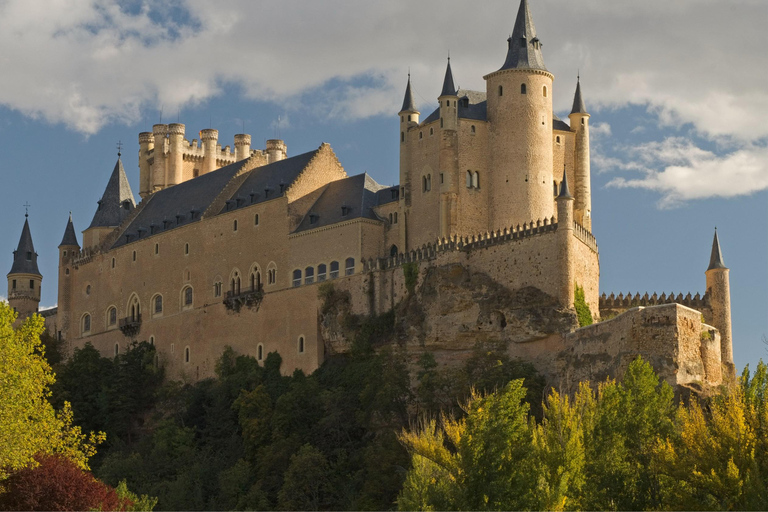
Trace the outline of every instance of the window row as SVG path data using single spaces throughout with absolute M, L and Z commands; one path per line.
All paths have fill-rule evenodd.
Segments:
M 527 86 L 524 82 L 520 86 L 520 94 L 527 94 Z M 548 90 L 546 85 L 542 86 L 542 93 L 543 97 L 547 97 L 548 95 Z M 503 86 L 499 84 L 498 89 L 498 94 L 499 96 L 503 96 Z
M 125 324 L 138 323 L 142 321 L 141 309 L 141 304 L 137 296 L 134 294 L 129 301 L 129 304 L 126 310 L 126 316 L 119 320 L 118 317 L 118 311 L 115 306 L 111 306 L 106 310 L 105 317 L 106 328 L 111 329 L 117 327 L 118 323 Z M 193 306 L 194 292 L 192 287 L 188 285 L 183 288 L 180 295 L 180 305 L 182 310 L 191 308 Z M 162 315 L 164 306 L 163 296 L 160 294 L 155 294 L 150 301 L 153 316 Z M 92 322 L 90 313 L 85 313 L 81 318 L 80 326 L 82 334 L 90 333 L 92 326 Z
M 390 224 L 397 224 L 398 222 L 398 212 L 394 212 L 389 214 L 389 220 Z
M 303 335 L 298 337 L 297 342 L 296 348 L 298 353 L 301 354 L 305 353 L 306 346 L 305 342 L 305 338 Z M 260 362 L 264 360 L 266 356 L 264 346 L 261 342 L 257 346 L 256 360 Z
M 302 285 L 302 277 L 303 279 L 303 284 L 313 284 L 315 281 L 315 267 L 309 266 L 303 270 L 297 269 L 293 271 L 292 287 L 298 287 Z M 334 279 L 339 278 L 339 262 L 333 260 L 330 264 L 330 273 L 328 273 L 326 264 L 319 264 L 317 267 L 317 282 L 324 282 L 327 278 Z M 347 258 L 345 261 L 345 276 L 353 275 L 355 271 L 355 258 Z

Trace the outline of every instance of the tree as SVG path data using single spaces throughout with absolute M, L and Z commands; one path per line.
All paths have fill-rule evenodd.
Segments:
M 17 328 L 12 327 L 17 315 L 5 302 L 0 302 L 0 385 L 0 474 L 0 482 L 11 473 L 25 467 L 37 465 L 34 455 L 56 453 L 63 454 L 83 470 L 88 468 L 88 460 L 95 452 L 95 446 L 103 440 L 103 434 L 83 435 L 80 429 L 72 424 L 72 412 L 67 403 L 58 414 L 48 400 L 50 395 L 49 387 L 55 379 L 50 367 L 45 359 L 39 335 L 44 331 L 44 320 L 38 315 L 32 315 Z
M 321 452 L 309 444 L 304 444 L 296 454 L 291 457 L 290 465 L 285 473 L 284 483 L 278 494 L 278 507 L 284 510 L 318 510 L 323 503 L 324 495 L 330 490 L 329 479 L 330 468 L 326 459 Z

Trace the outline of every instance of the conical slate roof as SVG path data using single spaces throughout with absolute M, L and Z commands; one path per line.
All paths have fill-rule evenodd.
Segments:
M 416 112 L 414 100 L 411 88 L 410 77 L 409 73 L 408 80 L 401 112 Z
M 456 96 L 457 92 L 454 83 L 450 62 L 450 58 L 448 58 L 448 62 L 443 85 L 442 91 L 440 96 Z
M 706 270 L 719 269 L 727 269 L 723 261 L 722 255 L 718 238 L 717 231 L 715 230 L 709 266 Z
M 119 225 L 122 221 L 135 206 L 134 198 L 123 167 L 122 162 L 119 157 L 117 162 L 111 175 L 98 207 L 89 228 L 100 227 L 114 227 Z
M 25 217 L 25 221 L 17 249 L 14 253 L 14 260 L 10 271 L 8 275 L 15 274 L 32 274 L 41 276 L 37 263 L 37 254 L 35 251 L 29 227 L 28 221 Z
M 528 6 L 528 0 L 521 0 L 514 27 L 513 32 L 508 41 L 508 53 L 504 65 L 499 69 L 535 69 L 546 70 L 541 51 L 541 44 L 536 35 L 535 27 Z
M 68 246 L 75 246 L 80 247 L 77 238 L 72 219 L 72 215 L 70 213 L 64 235 L 59 247 Z
M 559 192 L 557 199 L 563 198 L 564 199 L 572 199 L 569 189 L 566 170 L 564 165 L 563 177 L 560 185 Z
M 580 87 L 580 81 L 581 80 L 577 79 L 577 85 L 574 98 L 571 114 L 576 113 L 586 113 L 586 109 L 583 101 L 581 92 Z

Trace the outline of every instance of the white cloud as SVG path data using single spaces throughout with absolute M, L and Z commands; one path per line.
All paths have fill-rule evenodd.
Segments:
M 661 142 L 651 142 L 627 149 L 629 161 L 607 158 L 601 161 L 601 165 L 614 166 L 618 169 L 640 171 L 644 176 L 633 179 L 618 177 L 609 182 L 608 186 L 624 188 L 641 188 L 657 191 L 663 196 L 658 204 L 662 207 L 673 207 L 684 201 L 712 197 L 733 197 L 748 194 L 768 188 L 768 147 L 755 145 L 747 146 L 723 155 L 704 150 L 685 139 L 678 137 L 670 137 Z
M 606 122 L 598 123 L 590 126 L 590 140 L 594 137 L 600 138 L 605 137 L 610 137 L 612 132 L 610 124 Z
M 183 105 L 195 105 L 221 93 L 223 83 L 237 83 L 248 96 L 295 107 L 300 97 L 310 112 L 344 119 L 396 112 L 402 97 L 406 70 L 410 65 L 417 96 L 432 101 L 439 91 L 447 53 L 450 48 L 456 81 L 466 88 L 484 89 L 483 75 L 502 64 L 517 8 L 517 1 L 491 0 L 467 6 L 444 1 L 324 2 L 289 0 L 274 2 L 187 0 L 141 2 L 138 12 L 127 13 L 117 0 L 6 0 L 0 4 L 0 67 L 0 102 L 33 117 L 63 123 L 83 133 L 93 133 L 111 122 L 136 123 L 143 109 L 164 107 L 170 112 Z M 646 105 L 669 125 L 692 123 L 702 135 L 749 142 L 768 136 L 766 74 L 766 33 L 755 20 L 768 17 L 768 4 L 761 0 L 644 0 L 544 0 L 530 4 L 548 67 L 556 74 L 555 101 L 558 112 L 570 107 L 577 67 L 581 70 L 583 94 L 589 110 L 632 103 Z M 301 94 L 314 90 L 324 103 L 323 108 Z M 458 25 L 457 6 L 462 10 Z

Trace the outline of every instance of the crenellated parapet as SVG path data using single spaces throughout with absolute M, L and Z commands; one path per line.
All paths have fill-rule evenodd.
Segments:
M 710 309 L 710 298 L 706 293 L 702 296 L 698 291 L 694 296 L 689 291 L 685 296 L 681 293 L 676 294 L 672 293 L 668 294 L 664 293 L 660 295 L 654 292 L 651 296 L 647 292 L 642 296 L 638 293 L 632 294 L 631 292 L 627 294 L 620 293 L 616 295 L 612 292 L 609 296 L 604 293 L 600 296 L 599 307 L 601 315 L 606 314 L 610 316 L 620 313 L 628 309 L 636 307 L 645 307 L 659 305 L 676 303 L 699 311 L 704 312 Z

